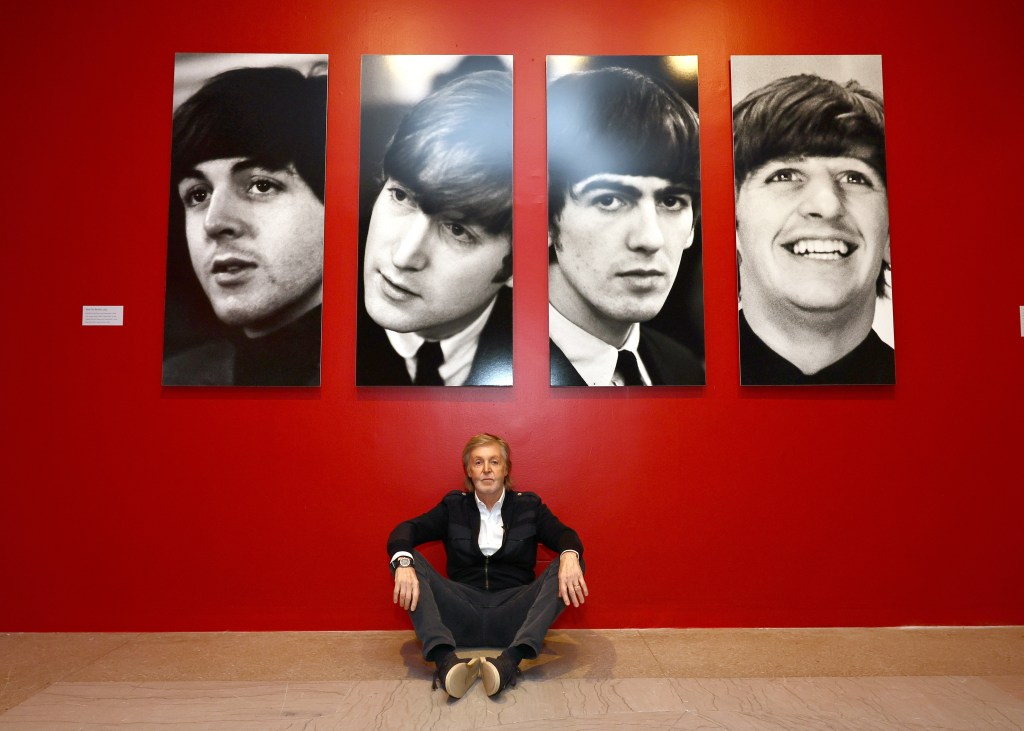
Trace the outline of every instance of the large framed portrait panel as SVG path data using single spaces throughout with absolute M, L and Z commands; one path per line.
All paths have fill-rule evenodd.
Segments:
M 163 384 L 171 386 L 320 386 L 320 375 L 327 86 L 327 56 L 297 54 L 177 54 L 175 61 L 164 343 Z
M 740 339 L 741 381 L 743 385 L 830 385 L 895 383 L 891 260 L 881 56 L 734 56 L 731 61 Z
M 550 385 L 555 386 L 633 386 L 700 385 L 705 383 L 697 57 L 693 56 L 549 56 L 548 61 L 548 172 Z
M 361 115 L 359 270 L 356 383 L 360 386 L 505 386 L 512 384 L 512 59 L 508 56 L 366 56 L 362 62 Z

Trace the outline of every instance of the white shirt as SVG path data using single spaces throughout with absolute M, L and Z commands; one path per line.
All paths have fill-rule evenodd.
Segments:
M 478 542 L 481 552 L 486 556 L 491 556 L 501 547 L 503 538 L 504 530 L 501 514 L 505 493 L 504 487 L 502 493 L 493 508 L 489 510 L 484 502 L 474 495 L 480 514 L 481 521 Z
M 438 370 L 446 386 L 460 386 L 468 379 L 479 343 L 479 338 L 496 303 L 496 296 L 477 318 L 468 326 L 459 332 L 440 341 L 444 361 Z M 416 353 L 426 339 L 412 332 L 401 333 L 385 329 L 386 334 L 393 348 L 404 360 L 410 379 L 415 380 L 416 372 Z
M 624 386 L 624 379 L 615 370 L 618 358 L 618 349 L 576 325 L 561 314 L 549 303 L 549 337 L 566 356 L 575 369 L 589 386 Z M 630 352 L 635 356 L 644 385 L 651 386 L 651 378 L 638 352 L 640 333 L 640 323 L 633 323 L 621 348 Z

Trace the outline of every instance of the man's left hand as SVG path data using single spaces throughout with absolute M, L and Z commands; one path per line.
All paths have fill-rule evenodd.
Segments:
M 568 551 L 560 555 L 558 576 L 559 584 L 559 595 L 567 607 L 572 604 L 576 608 L 585 602 L 585 598 L 589 593 L 576 552 Z

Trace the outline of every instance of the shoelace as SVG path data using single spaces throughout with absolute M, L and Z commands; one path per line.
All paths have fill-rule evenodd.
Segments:
M 512 665 L 513 671 L 509 678 L 507 682 L 502 685 L 502 687 L 516 687 L 517 683 L 517 676 L 521 675 L 522 671 L 518 665 Z M 499 678 L 501 674 L 499 670 Z

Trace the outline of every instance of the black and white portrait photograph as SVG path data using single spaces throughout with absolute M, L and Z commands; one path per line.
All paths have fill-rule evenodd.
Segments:
M 650 386 L 701 385 L 705 384 L 702 263 L 700 236 L 700 177 L 697 56 L 549 56 L 547 60 L 548 212 L 550 379 L 551 386 Z
M 262 54 L 178 54 L 175 58 L 163 375 L 164 386 L 320 386 L 327 88 L 327 56 Z
M 513 112 L 512 61 L 511 56 L 450 56 L 364 55 L 362 61 L 360 144 L 360 262 L 356 383 L 361 386 L 512 386 L 512 224 Z
M 895 367 L 882 68 L 880 56 L 733 56 L 731 60 L 741 383 L 747 385 L 895 384 Z

